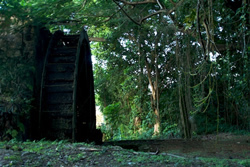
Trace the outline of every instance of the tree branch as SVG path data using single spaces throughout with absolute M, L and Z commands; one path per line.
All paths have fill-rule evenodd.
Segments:
M 121 2 L 127 5 L 138 5 L 152 3 L 157 3 L 156 0 L 150 0 L 135 2 L 129 2 L 125 0 L 114 0 L 117 1 Z
M 143 21 L 147 20 L 146 19 L 158 14 L 162 13 L 166 13 L 166 15 L 168 15 L 175 11 L 177 7 L 179 7 L 184 0 L 182 0 L 175 4 L 175 5 L 171 10 L 163 9 L 157 11 L 144 17 L 138 21 L 135 20 L 131 17 L 129 15 L 121 6 L 117 1 L 118 0 L 113 0 L 116 4 L 123 12 L 131 21 L 138 25 L 141 25 Z M 123 2 L 124 4 L 131 5 L 136 5 L 140 4 L 153 3 L 153 2 L 158 4 L 161 7 L 159 8 L 163 8 L 162 4 L 160 4 L 159 0 L 155 1 L 150 0 L 146 1 L 132 2 L 128 2 L 124 0 L 119 0 L 119 2 Z M 135 3 L 137 4 L 134 4 Z
M 157 11 L 142 18 L 139 22 L 139 24 L 143 24 L 141 23 L 148 18 L 149 18 L 155 15 L 162 13 L 170 13 L 166 10 L 159 10 Z
M 160 9 L 165 9 L 165 6 L 162 5 L 160 1 L 161 0 L 156 0 L 158 5 L 159 5 Z
M 78 12 L 84 8 L 87 2 L 87 0 L 85 0 L 83 3 L 82 7 L 78 10 Z
M 129 16 L 123 8 L 123 7 L 120 6 L 122 5 L 118 5 L 120 4 L 115 1 L 117 0 L 113 0 L 114 2 L 123 12 L 131 21 L 138 25 L 142 25 Z
M 89 41 L 98 42 L 105 42 L 107 41 L 103 38 L 93 37 L 89 37 Z
M 205 46 L 204 45 L 201 34 L 200 29 L 200 24 L 199 19 L 200 21 L 199 16 L 200 4 L 200 0 L 198 0 L 197 5 L 197 13 L 196 11 L 197 15 L 197 27 L 199 38 L 198 42 L 199 41 L 201 42 L 199 42 L 201 45 L 203 50 L 204 56 L 206 53 Z
M 175 5 L 174 10 L 181 5 L 184 1 L 185 0 L 181 0 L 177 3 L 175 3 L 175 4 L 174 7 Z
M 106 22 L 112 19 L 112 17 L 113 17 L 119 12 L 123 9 L 124 6 L 121 6 L 121 7 L 118 11 L 114 13 L 102 22 Z
M 145 19 L 146 21 L 146 19 L 158 14 L 162 13 L 166 13 L 166 15 L 169 15 L 176 10 L 177 6 L 178 8 L 184 0 L 182 0 L 178 2 L 175 6 L 175 8 L 174 6 L 171 10 L 167 10 L 165 9 L 156 11 L 156 12 L 144 17 L 144 18 L 141 19 L 139 23 L 141 24 Z
M 170 0 L 170 4 L 171 3 L 175 6 L 177 4 L 175 3 L 171 0 Z

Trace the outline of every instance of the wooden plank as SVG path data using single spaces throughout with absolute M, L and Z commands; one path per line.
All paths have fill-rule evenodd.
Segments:
M 59 119 L 59 118 L 61 119 L 70 120 L 72 121 L 73 114 L 71 109 L 71 112 L 54 111 L 53 112 L 51 111 L 43 111 L 43 115 L 48 118 L 51 119 Z
M 51 57 L 50 55 L 48 62 L 51 63 L 74 63 L 75 61 L 75 55 L 65 55 L 67 56 L 63 55 L 52 55 Z
M 45 85 L 44 91 L 47 93 L 52 93 L 53 91 L 53 93 L 57 92 L 60 93 L 58 92 L 65 93 L 73 93 L 73 85 L 71 84 L 66 84 L 62 85 Z
M 74 71 L 75 65 L 72 63 L 64 63 L 62 64 L 49 64 L 46 66 L 47 70 L 47 72 L 48 74 L 53 73 L 69 73 L 69 72 L 73 73 Z
M 54 48 L 52 53 L 50 54 L 54 56 L 67 55 L 75 55 L 75 54 L 77 50 L 77 48 L 75 47 L 70 47 L 62 46 L 64 47 L 60 47 Z
M 69 113 L 73 112 L 72 109 L 72 103 L 65 103 L 59 104 L 55 104 L 51 103 L 53 104 L 47 104 L 45 110 L 50 111 L 54 112 L 52 111 L 58 112 L 56 111 L 65 112 L 69 112 Z
M 45 103 L 48 104 L 62 104 L 66 103 L 67 104 L 71 103 L 72 105 L 73 96 L 72 98 L 72 93 L 50 93 L 50 94 L 45 96 Z
M 74 79 L 73 73 L 67 72 L 65 73 L 49 73 L 46 78 L 46 85 L 54 85 L 65 84 L 69 84 L 73 83 L 73 79 Z

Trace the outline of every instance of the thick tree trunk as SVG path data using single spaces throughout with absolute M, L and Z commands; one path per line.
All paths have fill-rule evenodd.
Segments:
M 188 37 L 187 42 L 188 40 L 187 45 L 186 57 L 185 76 L 185 98 L 187 114 L 188 122 L 190 126 L 190 137 L 192 137 L 192 133 L 195 131 L 196 131 L 195 117 L 191 116 L 190 115 L 190 114 L 193 109 L 191 94 L 190 83 L 190 79 L 191 67 L 190 48 L 190 42 L 189 44 L 190 39 Z M 189 120 L 193 119 L 192 120 L 192 121 Z
M 154 133 L 155 135 L 160 134 L 160 123 L 161 125 L 159 110 L 156 109 L 155 112 L 156 117 L 155 121 L 156 121 L 154 125 Z
M 178 78 L 178 87 L 179 105 L 180 115 L 182 128 L 183 134 L 185 139 L 190 138 L 191 138 L 191 128 L 189 120 L 189 111 L 187 106 L 189 106 L 189 104 L 185 99 L 186 94 L 185 93 L 186 91 L 182 89 L 184 88 L 185 90 L 186 86 L 185 88 L 186 83 L 182 76 L 183 76 L 183 72 L 184 72 L 185 68 L 183 61 L 185 61 L 185 59 L 183 59 L 181 60 L 182 57 L 180 56 L 181 54 L 179 51 L 179 45 L 177 40 L 176 43 L 176 61 L 178 69 L 178 71 L 180 71 Z M 186 74 L 184 73 L 184 74 L 185 76 Z
M 186 59 L 185 74 L 185 99 L 188 112 L 190 112 L 192 109 L 191 97 L 190 82 L 190 62 L 191 64 L 190 55 L 190 49 L 189 38 L 187 44 Z
M 179 98 L 179 103 L 180 115 L 182 128 L 183 134 L 185 139 L 188 139 L 192 137 L 191 134 L 191 127 L 189 119 L 189 114 L 187 110 L 186 103 L 184 99 L 185 99 L 182 95 L 182 89 L 180 85 L 179 87 L 179 92 L 178 90 L 179 94 L 178 92 Z M 181 77 L 178 78 L 181 79 Z
M 156 135 L 160 133 L 160 128 L 161 122 L 160 118 L 159 103 L 159 96 L 160 98 L 159 89 L 158 81 L 159 79 L 159 73 L 157 67 L 158 69 L 157 63 L 157 59 L 156 62 L 156 66 L 155 64 L 156 72 L 156 78 L 154 82 L 152 79 L 151 73 L 152 69 L 149 66 L 149 64 L 147 60 L 145 61 L 146 65 L 148 78 L 152 93 L 151 104 L 153 110 L 155 114 L 155 119 L 154 130 L 154 134 Z
M 154 128 L 154 134 L 158 134 L 160 133 L 160 129 L 161 121 L 160 116 L 159 101 L 159 95 L 160 97 L 159 90 L 159 78 L 158 63 L 158 59 L 156 54 L 156 66 L 155 64 L 156 78 L 155 86 L 156 94 L 155 92 L 156 98 L 156 103 L 155 114 L 156 116 Z

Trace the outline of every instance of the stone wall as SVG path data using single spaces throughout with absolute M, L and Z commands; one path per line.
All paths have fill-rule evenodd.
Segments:
M 33 90 L 35 70 L 35 60 L 37 39 L 37 35 L 36 28 L 30 26 L 22 28 L 18 27 L 11 26 L 9 29 L 1 30 L 0 35 L 0 102 L 0 140 L 7 140 L 13 138 L 18 138 L 23 139 L 28 130 L 26 127 L 28 127 L 29 121 L 27 120 L 29 112 L 31 108 L 31 101 L 33 94 Z
M 8 29 L 3 32 L 0 33 L 0 56 L 1 58 L 5 57 L 12 58 L 10 57 L 26 56 L 27 58 L 31 58 L 34 56 L 35 48 L 35 40 L 36 40 L 35 36 L 36 36 L 34 27 L 29 26 L 24 28 L 19 28 L 8 30 Z

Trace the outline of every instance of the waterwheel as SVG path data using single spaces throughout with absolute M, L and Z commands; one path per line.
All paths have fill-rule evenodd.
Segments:
M 38 130 L 41 138 L 45 138 L 51 140 L 55 140 L 88 141 L 96 141 L 101 140 L 100 132 L 96 130 L 95 104 L 94 93 L 94 86 L 92 65 L 89 41 L 87 34 L 84 29 L 79 35 L 64 35 L 63 31 L 58 31 L 53 34 L 48 45 L 46 55 L 44 59 L 43 68 L 41 78 L 41 82 L 39 102 Z

